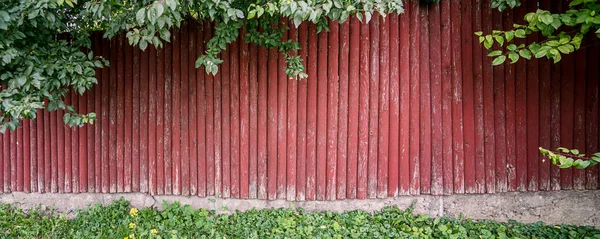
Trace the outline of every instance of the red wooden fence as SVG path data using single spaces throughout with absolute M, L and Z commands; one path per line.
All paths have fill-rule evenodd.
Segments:
M 599 91 L 598 40 L 586 40 L 581 50 L 556 65 L 544 60 L 493 67 L 473 32 L 510 27 L 522 21 L 524 13 L 537 9 L 537 1 L 527 1 L 527 6 L 503 13 L 490 9 L 489 0 L 445 0 L 438 4 L 422 6 L 415 1 L 406 1 L 406 14 L 373 19 L 368 25 L 352 19 L 341 25 L 331 24 L 331 31 L 316 34 L 316 26 L 304 24 L 286 33 L 285 38 L 298 40 L 303 48 L 298 52 L 305 63 L 308 80 L 289 80 L 283 71 L 284 59 L 276 50 L 269 50 L 239 41 L 231 44 L 221 56 L 225 61 L 216 77 L 192 66 L 211 35 L 212 24 L 186 23 L 172 33 L 172 43 L 161 49 L 138 50 L 128 45 L 123 36 L 110 41 L 93 36 L 93 50 L 111 60 L 111 68 L 97 69 L 99 84 L 83 96 L 69 95 L 64 100 L 78 107 L 81 112 L 97 112 L 97 124 L 71 129 L 62 124 L 62 112 L 39 112 L 37 120 L 23 121 L 23 128 L 0 136 L 0 191 L 79 193 L 147 192 L 153 194 L 166 194 L 268 199 L 319 200 L 382 198 L 399 195 L 483 193 L 571 189 L 598 189 L 598 167 L 585 170 L 559 169 L 544 161 L 538 152 L 538 146 L 553 148 L 564 145 L 595 153 L 599 148 Z M 566 7 L 541 0 L 540 7 L 560 11 Z M 536 35 L 525 42 L 538 40 Z

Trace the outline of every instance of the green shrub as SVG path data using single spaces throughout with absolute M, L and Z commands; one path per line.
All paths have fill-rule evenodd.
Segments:
M 31 210 L 27 212 L 9 205 L 0 205 L 0 238 L 224 238 L 600 238 L 600 231 L 592 227 L 584 227 L 568 225 L 552 226 L 540 223 L 526 224 L 515 222 L 475 221 L 463 218 L 431 218 L 426 215 L 414 215 L 412 207 L 403 211 L 397 207 L 387 207 L 373 213 L 362 211 L 350 211 L 342 213 L 330 212 L 307 212 L 302 209 L 274 209 L 239 211 L 229 214 L 204 209 L 194 210 L 188 205 L 183 206 L 178 203 L 169 204 L 165 203 L 162 212 L 152 208 L 137 209 L 131 207 L 129 202 L 122 199 L 105 206 L 96 205 L 83 210 L 79 210 L 74 218 L 68 219 L 49 210 Z

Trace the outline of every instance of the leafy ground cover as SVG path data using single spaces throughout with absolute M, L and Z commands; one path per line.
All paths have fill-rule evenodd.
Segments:
M 78 211 L 74 217 L 68 219 L 64 215 L 56 214 L 49 210 L 31 210 L 27 212 L 10 205 L 0 204 L 0 238 L 122 238 L 126 239 L 137 238 L 600 238 L 600 231 L 592 227 L 583 227 L 568 225 L 545 225 L 541 223 L 525 224 L 513 221 L 508 222 L 478 221 L 462 218 L 431 218 L 426 215 L 414 215 L 411 207 L 405 210 L 394 207 L 388 207 L 373 213 L 362 211 L 349 211 L 344 213 L 326 212 L 307 212 L 301 209 L 282 209 L 252 210 L 228 214 L 204 209 L 195 210 L 187 205 L 183 206 L 178 203 L 164 204 L 162 212 L 152 208 L 133 209 L 127 200 L 118 200 L 106 206 L 97 205 Z

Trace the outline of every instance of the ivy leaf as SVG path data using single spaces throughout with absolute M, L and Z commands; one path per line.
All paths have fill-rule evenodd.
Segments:
M 502 55 L 497 57 L 493 60 L 492 65 L 495 66 L 500 65 L 504 63 L 506 59 L 506 56 Z
M 531 58 L 531 54 L 530 50 L 526 49 L 523 49 L 519 51 L 519 55 L 524 58 L 528 60 L 532 59 Z
M 502 51 L 501 50 L 498 50 L 490 52 L 487 56 L 492 57 L 502 55 Z
M 139 25 L 143 25 L 145 18 L 146 11 L 145 8 L 142 8 L 138 10 L 136 14 L 136 19 Z
M 511 64 L 512 64 L 516 63 L 519 59 L 520 57 L 518 56 L 520 55 L 515 52 L 510 52 L 508 55 L 508 56 L 511 60 Z

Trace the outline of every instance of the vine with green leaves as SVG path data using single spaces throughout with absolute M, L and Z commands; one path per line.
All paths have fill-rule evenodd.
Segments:
M 22 119 L 35 119 L 38 109 L 55 110 L 64 110 L 64 122 L 70 126 L 81 126 L 87 123 L 93 123 L 96 117 L 95 113 L 79 114 L 75 107 L 65 104 L 62 99 L 70 90 L 82 95 L 96 83 L 95 69 L 109 66 L 108 60 L 95 55 L 91 48 L 90 33 L 103 30 L 105 38 L 112 38 L 120 34 L 126 34 L 129 44 L 145 50 L 151 45 L 160 47 L 171 38 L 170 31 L 184 20 L 194 21 L 211 21 L 215 27 L 214 36 L 208 41 L 205 53 L 197 58 L 196 67 L 203 67 L 207 73 L 216 74 L 222 61 L 217 56 L 244 31 L 247 42 L 279 50 L 287 58 L 285 72 L 292 78 L 307 78 L 301 58 L 295 53 L 300 47 L 299 42 L 281 40 L 284 32 L 291 27 L 280 23 L 287 18 L 296 27 L 304 22 L 316 23 L 319 31 L 328 29 L 327 24 L 332 21 L 342 23 L 352 16 L 367 22 L 375 15 L 399 14 L 403 12 L 402 0 L 188 0 L 2 0 L 0 6 L 0 83 L 3 87 L 0 93 L 0 133 L 18 128 Z
M 514 24 L 514 28 L 506 31 L 500 30 L 494 30 L 488 34 L 481 32 L 474 33 L 479 37 L 479 42 L 483 44 L 485 48 L 490 49 L 495 45 L 500 49 L 489 52 L 488 57 L 494 57 L 493 66 L 504 64 L 509 58 L 512 65 L 523 58 L 529 60 L 536 58 L 546 58 L 556 63 L 560 62 L 563 55 L 572 53 L 580 48 L 585 35 L 594 35 L 600 38 L 600 4 L 598 0 L 574 0 L 569 3 L 569 8 L 563 13 L 555 13 L 545 10 L 539 9 L 535 12 L 527 13 L 524 18 L 525 24 Z M 562 147 L 552 150 L 541 147 L 539 149 L 541 154 L 551 160 L 552 164 L 565 168 L 573 167 L 583 169 L 600 163 L 600 153 L 583 154 L 577 149 L 569 149 Z M 493 0 L 491 5 L 501 11 L 507 8 L 519 7 L 521 3 L 517 0 Z M 544 37 L 542 41 L 516 45 L 513 40 L 519 38 L 523 39 L 534 33 L 540 33 Z

